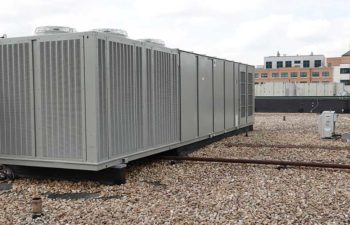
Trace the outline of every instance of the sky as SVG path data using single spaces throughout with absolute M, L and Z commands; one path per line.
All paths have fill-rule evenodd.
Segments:
M 327 57 L 336 57 L 350 50 L 350 0 L 344 0 L 212 0 L 143 0 L 100 0 L 96 1 L 90 0 L 0 0 L 0 33 L 6 33 L 8 37 L 32 35 L 35 27 L 47 25 L 68 26 L 73 27 L 80 31 L 85 31 L 97 28 L 117 28 L 126 30 L 132 39 L 149 38 L 163 39 L 168 47 L 181 49 L 255 65 L 263 64 L 263 56 L 276 55 L 278 50 L 281 54 L 294 55 L 299 54 L 323 54 Z

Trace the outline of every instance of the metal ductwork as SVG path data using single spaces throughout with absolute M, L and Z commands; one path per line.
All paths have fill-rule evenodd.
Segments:
M 93 29 L 93 31 L 99 32 L 106 33 L 114 34 L 122 37 L 128 37 L 128 35 L 127 31 L 121 29 L 107 28 L 101 28 L 97 29 Z
M 37 27 L 34 32 L 37 35 L 47 35 L 52 34 L 69 33 L 73 33 L 77 32 L 75 28 L 60 26 L 39 26 L 41 27 Z
M 154 44 L 161 46 L 165 46 L 165 42 L 163 40 L 159 39 L 154 39 L 148 38 L 146 39 L 139 39 L 139 41 L 146 42 Z

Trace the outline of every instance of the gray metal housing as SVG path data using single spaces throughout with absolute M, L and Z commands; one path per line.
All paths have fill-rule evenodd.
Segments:
M 253 124 L 254 94 L 254 68 L 246 65 L 179 50 L 171 49 L 157 45 L 128 39 L 111 34 L 90 32 L 3 39 L 0 43 L 0 164 L 49 167 L 90 170 L 99 170 L 178 147 Z

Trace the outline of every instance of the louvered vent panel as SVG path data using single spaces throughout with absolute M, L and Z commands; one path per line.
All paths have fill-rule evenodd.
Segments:
M 147 89 L 147 111 L 148 131 L 148 135 L 147 133 L 148 141 L 148 146 L 153 146 L 154 144 L 154 111 L 153 113 L 154 105 L 154 80 L 152 70 L 152 50 L 150 49 L 146 49 L 146 63 Z
M 179 123 L 178 116 L 178 83 L 177 62 L 177 58 L 173 55 L 169 53 L 158 51 L 154 51 L 154 81 L 153 85 L 154 93 L 154 112 L 156 116 L 154 116 L 154 132 L 155 136 L 154 141 L 154 145 L 159 145 L 171 143 L 175 142 L 179 139 L 178 124 Z
M 109 151 L 109 135 L 108 128 L 109 130 L 108 121 L 108 100 L 107 83 L 106 60 L 106 41 L 99 38 L 98 43 L 98 99 L 97 130 L 97 136 L 98 154 L 99 160 L 103 160 L 108 159 Z
M 34 148 L 34 131 L 33 118 L 34 112 L 32 111 L 33 103 L 33 88 L 32 67 L 31 60 L 32 56 L 31 45 L 28 43 L 18 43 L 14 44 L 6 44 L 0 45 L 0 155 L 32 156 Z
M 240 98 L 241 118 L 244 118 L 246 114 L 246 74 L 245 72 L 241 72 L 240 75 Z
M 110 41 L 109 44 L 110 70 L 110 103 L 111 125 L 111 152 L 112 156 L 133 152 L 143 147 L 142 99 L 142 48 L 131 45 Z
M 84 159 L 84 138 L 85 134 L 84 130 L 83 91 L 83 85 L 82 80 L 83 72 L 81 67 L 83 58 L 81 48 L 82 41 L 79 38 L 74 40 L 45 41 L 39 42 L 41 99 L 37 99 L 41 102 L 41 118 L 41 122 L 42 144 L 42 151 L 43 157 L 51 158 L 74 159 Z
M 248 96 L 247 95 L 248 99 L 248 116 L 252 116 L 253 114 L 253 106 L 254 96 L 254 92 L 253 92 L 254 90 L 253 75 L 252 73 L 248 73 L 248 84 L 247 82 L 248 88 L 248 94 L 247 92 Z

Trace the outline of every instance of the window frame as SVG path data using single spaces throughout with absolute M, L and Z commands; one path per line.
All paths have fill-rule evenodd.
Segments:
M 291 75 L 290 74 L 291 78 L 295 78 L 293 79 L 298 78 L 298 72 L 292 72 L 290 73 Z M 293 76 L 294 75 L 296 76 Z
M 329 77 L 330 75 L 331 74 L 327 71 L 323 71 L 322 73 L 322 77 Z M 325 75 L 326 74 L 328 75 Z
M 311 76 L 314 78 L 319 78 L 320 77 L 320 73 L 318 72 L 312 72 Z M 316 74 L 317 74 L 317 76 L 313 75 Z
M 299 76 L 301 77 L 299 78 L 307 78 L 308 77 L 308 73 L 306 72 L 300 72 Z M 305 76 L 302 75 L 305 74 Z
M 310 60 L 303 60 L 303 68 L 310 68 Z M 306 64 L 307 62 L 307 66 L 305 66 Z
M 285 72 L 281 73 L 281 78 L 289 78 L 289 73 L 288 72 Z M 284 76 L 285 75 L 287 76 Z
M 272 67 L 272 61 L 267 61 L 265 64 L 266 69 L 271 69 Z M 268 67 L 268 65 L 269 65 L 269 66 Z
M 260 75 L 262 79 L 267 79 L 268 77 L 268 73 L 261 73 L 261 75 Z
M 277 61 L 276 63 L 276 67 L 279 68 L 283 68 L 284 64 L 284 62 L 282 61 Z

